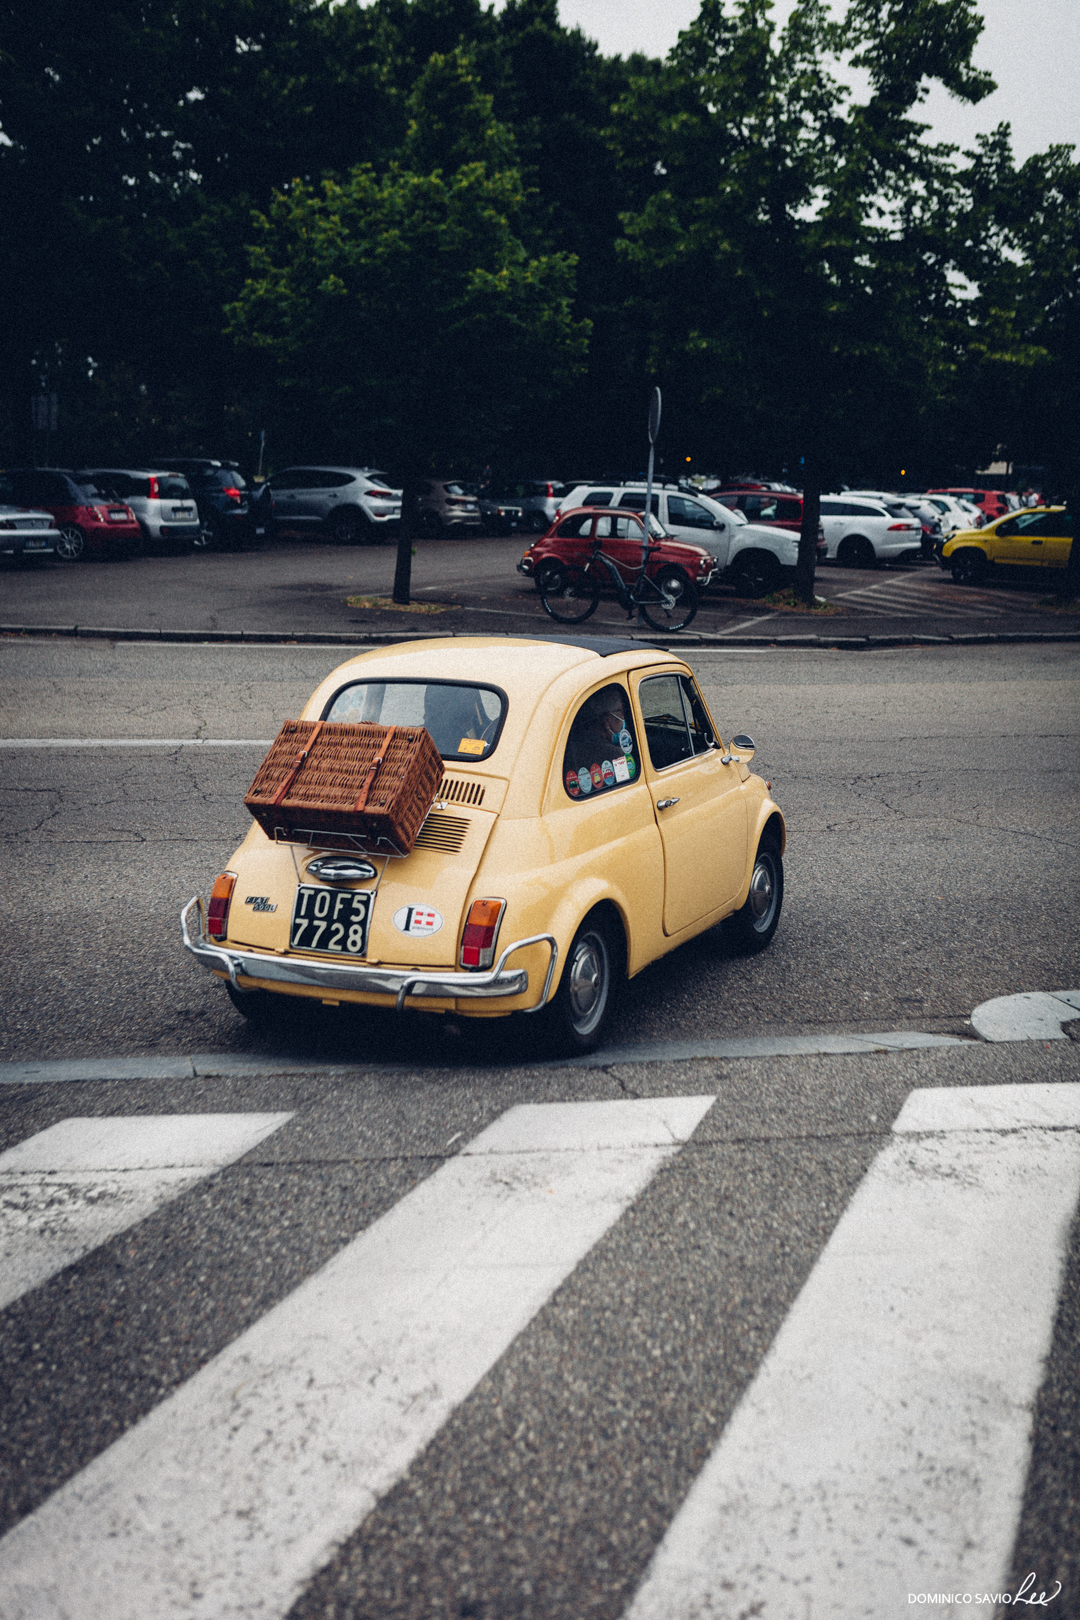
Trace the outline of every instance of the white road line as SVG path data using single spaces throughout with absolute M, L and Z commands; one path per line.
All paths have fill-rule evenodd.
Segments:
M 293 1116 L 281 1112 L 194 1115 L 67 1118 L 0 1154 L 0 1309 L 104 1242 L 128 1229 L 205 1177 L 242 1156 Z
M 285 1615 L 307 1581 L 368 1512 L 583 1257 L 696 1127 L 715 1099 L 700 1097 L 516 1106 L 407 1196 L 0 1541 L 0 1611 L 6 1620 L 133 1620 Z
M 894 1138 L 870 1167 L 721 1439 L 660 1545 L 626 1620 L 683 1620 L 757 1613 L 783 1620 L 859 1617 L 889 1620 L 909 1611 L 909 1594 L 1001 1592 L 1009 1565 L 1026 1475 L 1032 1408 L 1048 1352 L 1069 1227 L 1080 1190 L 1080 1084 L 917 1090 L 897 1119 Z
M 149 747 L 175 747 L 184 746 L 269 748 L 273 739 L 155 738 L 38 738 L 24 739 L 0 738 L 0 749 L 47 749 Z

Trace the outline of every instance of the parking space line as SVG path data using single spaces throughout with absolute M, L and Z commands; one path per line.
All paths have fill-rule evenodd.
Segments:
M 699 1124 L 715 1098 L 702 1096 L 516 1106 L 410 1193 L 0 1540 L 0 1612 L 13 1620 L 179 1620 L 180 1615 L 284 1617 L 313 1574 L 328 1560 L 563 1281 Z
M 724 1433 L 659 1546 L 625 1620 L 685 1620 L 707 1614 L 854 1615 L 893 1620 L 921 1593 L 967 1594 L 969 1604 L 1003 1589 L 1021 1508 L 1033 1407 L 1048 1354 L 1070 1225 L 1080 1192 L 1080 1084 L 924 1090 L 913 1093 L 843 1216 Z
M 152 1116 L 70 1117 L 0 1153 L 0 1309 L 101 1244 L 127 1230 L 207 1176 L 244 1155 L 292 1117 L 291 1112 Z

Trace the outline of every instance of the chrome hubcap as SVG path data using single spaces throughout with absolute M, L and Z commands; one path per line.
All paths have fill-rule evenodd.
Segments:
M 570 1010 L 574 1027 L 582 1034 L 589 1034 L 602 1016 L 606 1002 L 608 973 L 607 952 L 603 941 L 599 936 L 590 934 L 580 940 L 568 969 Z
M 759 855 L 752 876 L 749 893 L 749 903 L 755 926 L 759 927 L 767 924 L 774 901 L 775 887 L 771 861 Z

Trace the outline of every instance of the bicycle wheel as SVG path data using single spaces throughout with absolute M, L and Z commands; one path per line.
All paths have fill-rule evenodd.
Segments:
M 654 579 L 646 579 L 643 583 L 647 594 L 640 603 L 642 615 L 648 624 L 660 631 L 673 631 L 684 628 L 693 621 L 698 609 L 698 595 L 695 586 L 683 572 L 675 567 L 662 570 Z
M 587 569 L 569 568 L 560 570 L 556 575 L 553 570 L 540 584 L 540 599 L 545 611 L 559 623 L 576 623 L 584 621 L 595 611 L 599 600 L 599 590 L 596 580 Z

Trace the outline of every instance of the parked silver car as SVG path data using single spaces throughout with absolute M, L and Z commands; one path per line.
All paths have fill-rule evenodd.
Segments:
M 427 478 L 420 481 L 418 507 L 420 529 L 425 534 L 436 535 L 452 529 L 478 531 L 481 525 L 481 514 L 479 500 L 473 487 L 459 480 Z
M 268 515 L 276 529 L 307 530 L 326 529 L 335 540 L 353 543 L 375 543 L 395 536 L 401 514 L 402 489 L 392 487 L 388 474 L 372 468 L 309 465 L 290 467 L 271 474 L 261 489 L 256 505 L 256 516 Z
M 29 510 L 6 504 L 0 504 L 0 558 L 29 562 L 54 555 L 57 532 L 54 519 L 49 512 Z
M 153 550 L 161 549 L 187 551 L 197 544 L 200 530 L 196 501 L 186 477 L 180 473 L 160 470 L 148 471 L 139 469 L 93 468 L 80 475 L 88 477 L 111 496 L 126 503 L 136 516 L 142 533 L 144 546 Z

